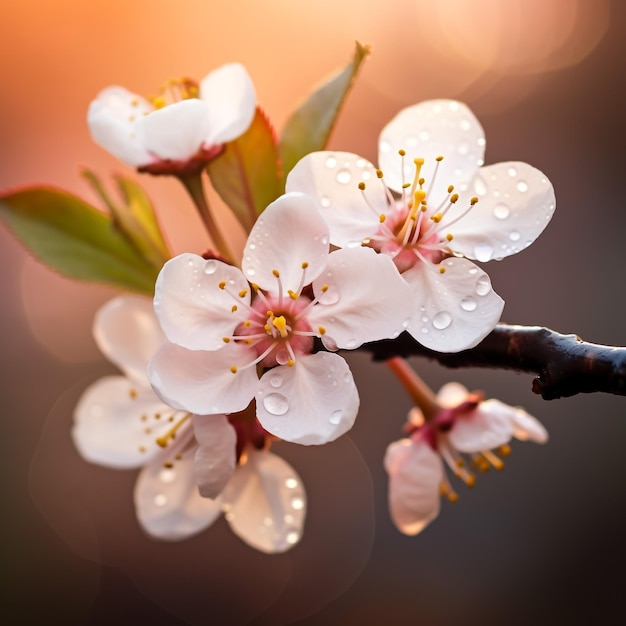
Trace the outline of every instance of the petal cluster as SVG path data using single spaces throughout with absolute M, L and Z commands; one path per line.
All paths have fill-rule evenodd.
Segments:
M 232 62 L 208 74 L 198 85 L 188 80 L 170 81 L 162 96 L 148 100 L 119 86 L 105 88 L 89 106 L 87 120 L 91 134 L 95 142 L 127 164 L 156 173 L 171 173 L 193 160 L 202 162 L 215 155 L 223 143 L 233 140 L 247 130 L 253 118 L 256 105 L 255 92 L 250 78 L 243 66 Z
M 270 452 L 244 441 L 245 447 L 239 455 L 239 437 L 230 420 L 223 415 L 196 415 L 174 409 L 161 401 L 151 389 L 145 373 L 150 356 L 165 340 L 150 302 L 140 297 L 125 296 L 109 301 L 97 314 L 94 325 L 94 336 L 102 352 L 124 372 L 125 376 L 109 376 L 96 381 L 84 392 L 75 410 L 72 437 L 79 452 L 87 461 L 114 468 L 141 468 L 135 487 L 134 498 L 137 516 L 142 528 L 150 535 L 161 540 L 180 540 L 200 532 L 209 526 L 223 513 L 234 532 L 249 545 L 264 552 L 283 552 L 300 540 L 306 513 L 306 497 L 301 479 L 289 464 Z
M 190 254 L 181 255 L 165 263 L 155 287 L 155 310 L 168 341 L 157 351 L 147 371 L 154 389 L 168 405 L 199 414 L 228 413 L 245 409 L 255 398 L 258 418 L 264 429 L 285 440 L 306 444 L 321 444 L 339 437 L 352 426 L 358 410 L 359 398 L 351 372 L 343 358 L 331 352 L 315 352 L 314 339 L 320 339 L 329 350 L 356 348 L 364 342 L 397 336 L 406 326 L 410 314 L 409 289 L 390 259 L 367 248 L 330 252 L 328 227 L 312 200 L 302 193 L 291 193 L 280 197 L 267 208 L 255 224 L 246 243 L 241 270 L 217 260 Z M 259 377 L 257 366 L 265 372 Z
M 457 383 L 450 383 L 442 388 L 436 398 L 443 409 L 432 422 L 420 423 L 419 414 L 415 409 L 410 416 L 413 431 L 410 436 L 389 445 L 386 452 L 384 464 L 389 477 L 389 504 L 391 517 L 397 528 L 406 535 L 416 535 L 440 514 L 440 495 L 456 502 L 458 496 L 447 477 L 445 467 L 470 487 L 475 484 L 475 475 L 470 471 L 471 466 L 483 472 L 491 466 L 502 470 L 503 460 L 492 450 L 497 449 L 503 457 L 511 451 L 507 443 L 513 438 L 545 443 L 548 437 L 546 430 L 539 422 L 522 409 L 509 406 L 495 399 L 483 401 Z M 462 455 L 470 456 L 470 470 Z
M 331 243 L 341 247 L 368 246 L 390 257 L 412 289 L 414 305 L 408 330 L 421 344 L 440 352 L 454 352 L 473 347 L 491 331 L 500 318 L 504 302 L 493 290 L 488 276 L 472 262 L 504 258 L 529 246 L 545 228 L 555 209 L 554 190 L 545 175 L 529 165 L 519 162 L 507 162 L 483 167 L 485 144 L 484 131 L 471 111 L 461 102 L 435 99 L 404 109 L 384 127 L 379 140 L 379 169 L 357 155 L 345 152 L 318 152 L 307 155 L 291 171 L 287 180 L 287 191 L 300 191 L 311 195 L 330 226 Z

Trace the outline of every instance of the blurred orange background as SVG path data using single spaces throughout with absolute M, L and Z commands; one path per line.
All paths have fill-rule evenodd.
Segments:
M 620 457 L 626 437 L 625 399 L 592 395 L 546 403 L 530 394 L 530 377 L 500 372 L 446 370 L 420 360 L 414 364 L 435 387 L 453 378 L 512 404 L 522 404 L 545 423 L 553 438 L 545 448 L 518 445 L 504 475 L 487 476 L 455 506 L 444 506 L 440 519 L 416 539 L 399 535 L 388 518 L 382 457 L 387 444 L 398 437 L 410 402 L 384 369 L 360 354 L 348 356 L 362 394 L 362 410 L 350 437 L 316 450 L 282 445 L 280 451 L 302 475 L 309 492 L 309 520 L 302 543 L 289 554 L 267 557 L 244 547 L 222 521 L 192 541 L 171 545 L 152 542 L 137 529 L 132 510 L 133 472 L 113 472 L 85 464 L 69 442 L 72 405 L 87 383 L 113 370 L 100 356 L 91 338 L 91 322 L 97 307 L 115 294 L 113 289 L 73 283 L 39 265 L 0 227 L 0 269 L 5 299 L 1 310 L 4 467 L 6 579 L 11 585 L 13 623 L 235 623 L 377 624 L 384 621 L 431 624 L 616 623 L 626 619 L 621 593 L 626 546 L 621 530 L 626 522 Z M 356 152 L 375 161 L 378 130 L 401 108 L 426 98 L 451 97 L 467 101 L 486 128 L 488 163 L 522 159 L 544 171 L 556 187 L 557 212 L 549 228 L 527 252 L 485 267 L 506 303 L 504 321 L 544 325 L 602 343 L 625 345 L 623 272 L 624 266 L 623 156 L 625 145 L 626 5 L 610 0 L 389 0 L 379 3 L 284 0 L 181 1 L 137 0 L 98 2 L 27 0 L 0 7 L 0 188 L 48 182 L 95 201 L 78 172 L 85 165 L 103 175 L 130 171 L 90 141 L 85 121 L 87 105 L 100 89 L 114 83 L 148 95 L 170 77 L 200 77 L 226 61 L 242 61 L 254 80 L 259 102 L 278 129 L 313 85 L 349 61 L 355 40 L 372 45 L 373 53 L 365 65 L 331 139 L 331 147 Z M 182 189 L 174 180 L 142 176 L 175 252 L 204 250 L 207 239 Z

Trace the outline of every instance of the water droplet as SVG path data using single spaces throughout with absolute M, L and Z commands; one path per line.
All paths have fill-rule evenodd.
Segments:
M 335 425 L 339 424 L 343 416 L 343 411 L 341 410 L 334 410 L 329 418 L 329 422 L 334 425 Z
M 291 545 L 292 545 L 298 542 L 299 538 L 299 534 L 294 531 L 290 531 L 286 536 L 286 542 Z
M 468 120 L 464 119 L 462 121 L 461 119 L 460 125 L 461 129 L 465 131 L 469 130 L 471 128 L 471 124 Z
M 167 496 L 164 494 L 157 494 L 154 499 L 154 502 L 156 506 L 160 507 L 164 506 L 167 502 Z
M 337 182 L 342 183 L 340 184 L 345 184 L 349 183 L 352 179 L 352 175 L 348 169 L 342 168 L 337 173 L 336 178 Z
M 247 275 L 250 276 L 254 276 L 255 274 L 255 269 L 253 268 L 248 268 L 247 271 Z
M 344 382 L 346 383 L 350 383 L 352 379 L 352 377 L 350 373 L 346 372 L 343 377 Z
M 326 159 L 326 166 L 329 168 L 334 168 L 337 164 L 337 160 L 336 158 L 331 156 Z
M 293 523 L 294 519 L 293 515 L 289 514 L 285 514 L 287 515 L 284 515 L 284 519 L 285 523 L 289 524 Z
M 425 142 L 429 140 L 430 138 L 430 134 L 428 131 L 424 130 L 423 130 L 419 132 L 418 136 L 421 141 Z
M 338 290 L 332 286 L 324 293 L 323 293 L 319 299 L 320 304 L 329 305 L 336 304 L 340 299 Z
M 474 267 L 471 267 L 469 270 L 469 274 L 471 275 L 475 275 L 478 271 L 478 268 Z
M 195 260 L 189 260 L 188 262 L 188 266 L 190 267 L 194 267 L 195 262 L 193 261 Z
M 456 101 L 451 101 L 448 106 L 451 111 L 458 111 L 459 109 L 459 103 Z
M 287 349 L 283 348 L 283 349 L 278 350 L 276 354 L 276 360 L 279 365 L 284 365 L 288 363 L 291 357 L 290 353 Z
M 249 246 L 249 249 L 253 250 L 256 249 L 256 245 L 253 243 L 252 242 Z
M 474 181 L 474 189 L 476 194 L 480 196 L 481 195 L 485 195 L 487 192 L 487 188 L 485 183 L 483 179 L 479 177 Z
M 449 313 L 445 311 L 441 311 L 435 315 L 432 321 L 432 325 L 438 330 L 442 330 L 446 328 L 450 325 L 452 321 L 452 317 Z
M 469 144 L 466 142 L 461 142 L 457 147 L 457 151 L 459 155 L 464 156 L 468 154 L 469 152 Z
M 425 315 L 423 316 L 422 316 L 421 320 L 423 323 L 427 323 L 429 321 L 429 317 Z
M 289 489 L 294 489 L 298 486 L 298 482 L 296 478 L 290 477 L 285 480 L 285 486 Z
M 164 483 L 168 484 L 173 482 L 175 478 L 176 474 L 173 470 L 168 468 L 169 469 L 163 469 L 159 474 L 159 479 Z
M 291 500 L 291 505 L 294 509 L 298 510 L 302 510 L 304 507 L 304 503 L 303 499 L 299 497 L 296 497 Z
M 328 245 L 329 243 L 329 238 L 327 235 L 323 235 L 325 236 L 322 236 L 321 241 L 322 245 Z
M 508 172 L 509 176 L 513 177 L 517 175 L 517 171 L 516 168 L 512 167 L 511 166 L 508 170 Z
M 480 137 L 477 141 L 478 146 L 483 147 L 486 145 L 486 140 L 484 137 Z
M 411 136 L 406 139 L 406 143 L 407 147 L 412 148 L 416 147 L 418 142 L 417 139 L 415 137 Z
M 474 248 L 474 255 L 477 260 L 481 262 L 485 262 L 489 261 L 492 257 L 493 253 L 493 249 L 490 245 L 485 243 L 480 243 L 482 244 L 477 244 Z
M 491 290 L 491 285 L 489 277 L 487 275 L 483 275 L 476 281 L 476 291 L 477 295 L 482 296 L 486 296 Z
M 509 238 L 510 240 L 515 242 L 520 240 L 521 236 L 521 234 L 517 231 L 511 231 L 509 234 Z
M 510 214 L 510 208 L 505 204 L 500 203 L 495 206 L 493 210 L 494 216 L 498 219 L 504 220 L 508 218 Z
M 523 192 L 529 191 L 528 190 L 529 187 L 527 182 L 525 181 L 519 181 L 516 186 L 518 191 Z
M 443 109 L 442 105 L 437 103 L 438 104 L 433 105 L 432 109 L 435 114 L 437 114 L 441 113 Z
M 279 388 L 282 385 L 283 381 L 283 377 L 279 374 L 272 374 L 270 377 L 270 385 L 275 388 Z
M 331 202 L 328 196 L 324 195 L 323 194 L 320 198 L 320 203 L 322 207 L 327 208 L 330 206 Z
M 353 338 L 351 338 L 347 341 L 347 345 L 346 343 L 348 349 L 352 349 L 356 347 L 357 345 L 357 340 Z
M 477 306 L 477 302 L 471 297 L 466 297 L 461 301 L 460 305 L 463 310 L 467 312 L 471 312 L 476 310 Z
M 267 412 L 273 415 L 279 416 L 287 413 L 289 409 L 289 404 L 287 398 L 281 394 L 277 393 L 272 393 L 263 398 L 263 405 Z
M 389 142 L 384 140 L 380 142 L 379 147 L 380 151 L 384 152 L 388 152 L 391 150 L 391 146 Z
M 361 158 L 359 158 L 358 160 L 357 158 L 356 164 L 358 167 L 363 168 L 367 166 L 367 162 L 365 159 Z
M 410 319 L 405 319 L 402 323 L 402 325 L 403 329 L 407 329 L 410 325 Z
M 422 327 L 421 331 L 423 334 L 427 334 L 429 332 L 427 327 Z

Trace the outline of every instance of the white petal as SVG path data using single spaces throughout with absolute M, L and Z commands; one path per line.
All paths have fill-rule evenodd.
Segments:
M 124 377 L 104 377 L 88 387 L 81 397 L 75 409 L 72 436 L 75 444 L 82 457 L 90 462 L 114 468 L 132 468 L 142 466 L 161 450 L 156 444 L 156 438 L 164 435 L 173 426 L 166 419 L 173 411 L 158 399 L 150 388 L 137 387 Z
M 161 159 L 165 160 L 184 161 L 194 156 L 201 146 L 205 137 L 209 131 L 209 123 L 206 103 L 196 98 L 192 98 L 167 105 L 137 120 L 137 133 L 148 150 Z
M 181 460 L 175 460 L 172 468 L 163 467 L 163 455 L 142 470 L 135 485 L 134 498 L 137 516 L 142 527 L 148 534 L 156 538 L 166 540 L 181 540 L 196 534 L 211 525 L 222 511 L 221 499 L 213 500 L 201 497 L 195 483 L 193 453 L 193 447 L 183 453 Z
M 444 472 L 440 457 L 423 439 L 413 442 L 407 438 L 388 445 L 384 462 L 389 478 L 389 504 L 391 517 L 397 528 L 406 535 L 415 535 L 422 531 L 439 514 L 440 506 L 439 488 Z
M 235 534 L 252 547 L 266 553 L 284 552 L 294 546 L 301 538 L 306 515 L 306 496 L 302 481 L 293 468 L 284 460 L 268 451 L 249 450 L 249 456 L 246 464 L 238 468 L 223 492 L 225 517 Z
M 153 161 L 153 157 L 137 135 L 136 126 L 137 120 L 152 110 L 152 106 L 141 97 L 121 87 L 109 87 L 101 92 L 89 106 L 87 120 L 91 136 L 96 143 L 127 164 L 134 167 L 145 165 Z
M 320 273 L 326 264 L 329 250 L 329 241 L 328 226 L 310 198 L 300 193 L 290 193 L 282 196 L 269 205 L 254 225 L 246 243 L 242 265 L 243 273 L 249 281 L 257 284 L 263 289 L 276 293 L 278 283 L 273 271 L 278 270 L 284 290 L 298 291 L 303 275 L 303 263 L 307 264 L 305 285 L 311 283 Z
M 415 308 L 411 319 L 409 331 L 418 342 L 431 349 L 441 352 L 455 352 L 470 348 L 476 345 L 495 327 L 503 310 L 504 302 L 493 290 L 488 275 L 470 261 L 460 258 L 449 258 L 433 268 L 422 263 L 417 264 L 402 275 L 412 288 Z M 439 273 L 438 266 L 446 269 L 444 274 Z
M 323 326 L 329 336 L 339 348 L 353 349 L 367 341 L 373 341 L 397 336 L 407 327 L 413 308 L 410 288 L 400 275 L 391 259 L 385 255 L 379 255 L 370 248 L 341 249 L 330 254 L 326 269 L 313 284 L 314 293 L 320 299 L 306 318 L 314 329 Z M 329 287 L 326 291 L 322 291 L 323 286 Z
M 137 296 L 120 296 L 108 302 L 98 310 L 94 320 L 93 331 L 96 343 L 105 356 L 122 370 L 130 378 L 141 386 L 148 387 L 146 368 L 151 357 L 165 339 L 155 315 L 152 303 L 149 299 Z
M 355 420 L 359 405 L 358 393 L 350 370 L 344 359 L 336 354 L 320 352 L 298 358 L 294 366 L 280 366 L 266 373 L 261 379 L 259 389 L 256 395 L 258 419 L 265 430 L 287 441 L 308 445 L 328 443 L 350 430 Z
M 513 426 L 510 415 L 512 408 L 497 400 L 492 399 L 480 403 L 476 409 L 470 413 L 457 419 L 448 436 L 450 442 L 458 451 L 466 453 L 474 453 L 499 447 L 507 443 L 513 435 Z
M 430 100 L 408 107 L 399 112 L 382 130 L 379 140 L 379 166 L 384 171 L 386 185 L 399 192 L 403 182 L 413 182 L 415 169 L 413 158 L 422 158 L 426 160 L 420 174 L 425 180 L 424 188 L 428 193 L 429 206 L 436 207 L 447 195 L 447 187 L 452 184 L 458 189 L 472 180 L 477 170 L 484 162 L 485 141 L 482 126 L 468 107 L 462 103 L 450 100 Z M 441 163 L 432 190 L 431 185 L 437 156 L 445 157 Z M 404 179 L 402 175 L 401 158 L 398 154 L 398 149 L 405 149 L 407 154 L 404 158 Z
M 206 103 L 208 111 L 209 130 L 205 138 L 207 145 L 216 145 L 233 140 L 245 132 L 250 125 L 254 116 L 256 105 L 256 97 L 252 82 L 246 70 L 241 64 L 231 63 L 223 66 L 208 74 L 200 83 L 200 97 Z
M 481 261 L 503 258 L 523 250 L 537 238 L 549 223 L 555 208 L 555 196 L 553 186 L 542 172 L 524 162 L 507 162 L 488 166 L 481 169 L 473 182 L 473 191 L 480 200 L 463 219 L 449 228 L 454 237 L 450 247 L 468 257 Z
M 148 368 L 148 377 L 156 392 L 168 405 L 200 415 L 210 415 L 235 412 L 245 409 L 254 395 L 258 381 L 255 367 L 243 367 L 253 361 L 256 355 L 251 349 L 234 343 L 226 344 L 221 350 L 213 351 L 189 350 L 170 343 L 164 343 L 156 353 Z M 240 370 L 234 373 L 230 370 L 234 366 Z
M 437 401 L 443 408 L 450 408 L 458 406 L 466 400 L 470 392 L 464 386 L 456 382 L 450 382 L 441 387 L 437 394 Z
M 529 440 L 538 443 L 546 443 L 548 440 L 548 433 L 544 426 L 535 418 L 522 409 L 515 407 L 509 407 L 512 409 L 511 418 L 514 430 L 513 435 L 516 438 L 523 441 Z
M 163 267 L 157 279 L 155 289 L 154 308 L 164 333 L 170 341 L 190 349 L 207 350 L 217 350 L 224 346 L 224 337 L 230 337 L 238 324 L 245 319 L 246 307 L 250 301 L 249 286 L 239 269 L 214 259 L 206 260 L 196 254 L 182 254 L 168 261 Z M 240 308 L 233 312 L 233 305 L 240 303 Z M 219 288 L 220 283 L 226 283 L 226 289 Z M 242 298 L 237 294 L 246 292 Z
M 301 159 L 287 176 L 286 190 L 303 192 L 314 199 L 330 228 L 330 240 L 333 245 L 344 247 L 360 245 L 363 239 L 376 233 L 380 225 L 380 215 L 389 212 L 384 184 L 376 177 L 376 169 L 370 162 L 355 154 L 344 152 L 331 152 L 323 151 L 310 153 Z M 365 182 L 367 188 L 362 192 L 358 187 L 359 182 Z
M 195 437 L 198 443 L 198 448 L 195 454 L 195 466 L 196 480 L 201 496 L 209 498 L 216 498 L 221 492 L 235 470 L 236 460 L 236 434 L 235 430 L 224 415 L 218 415 L 202 416 L 194 415 L 192 419 Z

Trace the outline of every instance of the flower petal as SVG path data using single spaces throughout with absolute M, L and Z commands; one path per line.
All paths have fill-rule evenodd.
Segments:
M 135 486 L 134 497 L 137 516 L 142 527 L 148 534 L 156 538 L 166 540 L 181 540 L 198 533 L 212 524 L 222 511 L 221 499 L 213 500 L 201 497 L 195 484 L 194 465 L 194 454 L 195 448 L 191 447 L 182 453 L 180 459 L 175 461 L 172 468 L 164 468 L 161 456 L 141 470 Z
M 136 128 L 137 120 L 154 109 L 146 100 L 122 87 L 114 86 L 105 89 L 99 93 L 95 100 L 91 102 L 87 115 L 87 121 L 92 138 L 100 146 L 130 166 L 136 167 L 150 163 L 154 158 L 139 138 Z
M 462 103 L 451 100 L 430 100 L 408 107 L 399 112 L 382 130 L 379 140 L 379 166 L 384 171 L 386 185 L 397 191 L 401 191 L 403 181 L 412 182 L 415 170 L 413 158 L 423 158 L 425 162 L 420 175 L 425 178 L 424 188 L 428 193 L 428 204 L 436 208 L 447 195 L 447 187 L 452 184 L 458 187 L 470 182 L 484 161 L 485 140 L 482 126 L 468 107 Z M 438 155 L 444 157 L 433 185 L 433 176 Z M 406 150 L 407 155 L 404 159 L 404 175 L 398 153 L 400 149 Z
M 376 177 L 376 168 L 368 161 L 353 153 L 320 151 L 308 154 L 299 161 L 287 176 L 286 190 L 303 192 L 312 198 L 330 227 L 330 240 L 333 245 L 344 247 L 360 246 L 363 239 L 376 233 L 380 224 L 380 215 L 389 213 L 391 209 L 387 202 L 385 187 Z M 358 185 L 361 181 L 367 185 L 364 191 L 359 190 Z
M 439 390 L 436 397 L 438 403 L 445 408 L 452 408 L 457 406 L 464 402 L 469 394 L 469 391 L 462 384 L 455 382 L 450 382 L 443 385 Z
M 224 337 L 230 337 L 238 324 L 245 319 L 246 307 L 250 301 L 249 286 L 239 269 L 214 259 L 206 260 L 196 254 L 182 254 L 168 261 L 163 267 L 157 279 L 155 289 L 154 308 L 164 333 L 171 342 L 193 350 L 217 350 L 224 346 Z M 237 301 L 242 304 L 242 311 L 232 310 Z M 225 289 L 220 288 L 219 284 L 225 284 Z
M 306 514 L 306 496 L 301 479 L 292 467 L 284 460 L 268 451 L 259 451 L 250 449 L 247 463 L 239 467 L 224 490 L 223 497 L 225 517 L 235 534 L 252 547 L 266 553 L 284 552 L 294 546 L 301 538 Z
M 223 66 L 209 73 L 200 83 L 200 98 L 206 103 L 208 111 L 209 130 L 205 137 L 206 145 L 216 145 L 233 140 L 245 132 L 250 125 L 254 116 L 256 105 L 256 98 L 253 84 L 247 72 L 243 66 L 237 63 L 231 63 Z
M 132 468 L 142 466 L 161 450 L 155 443 L 156 439 L 171 429 L 171 425 L 163 418 L 173 411 L 161 402 L 150 388 L 135 387 L 128 379 L 121 377 L 104 377 L 88 387 L 81 397 L 74 411 L 74 425 L 72 429 L 72 437 L 81 456 L 90 462 L 114 468 Z
M 93 330 L 95 341 L 102 352 L 109 360 L 120 368 L 125 374 L 139 385 L 145 387 L 149 386 L 146 374 L 146 369 L 151 357 L 165 339 L 155 315 L 152 303 L 149 299 L 136 296 L 119 296 L 108 302 L 99 309 L 94 320 Z
M 165 160 L 184 161 L 194 156 L 201 147 L 204 140 L 210 129 L 206 102 L 195 98 L 174 102 L 137 120 L 137 133 L 145 147 L 160 159 Z
M 514 429 L 513 436 L 518 439 L 524 441 L 528 440 L 543 444 L 548 441 L 548 433 L 544 426 L 535 418 L 519 407 L 511 407 L 512 410 L 511 417 Z
M 258 381 L 255 367 L 244 367 L 252 362 L 257 355 L 247 347 L 233 343 L 226 344 L 221 350 L 214 351 L 189 350 L 170 343 L 164 343 L 154 356 L 148 368 L 148 377 L 156 392 L 168 405 L 200 415 L 213 415 L 221 413 L 229 413 L 245 409 L 254 395 Z M 232 366 L 240 369 L 235 373 L 231 370 Z
M 284 293 L 287 290 L 298 291 L 303 277 L 303 263 L 307 263 L 305 284 L 312 282 L 322 271 L 327 261 L 329 250 L 329 241 L 328 226 L 310 198 L 301 193 L 290 193 L 282 196 L 269 205 L 253 226 L 246 244 L 242 264 L 243 273 L 249 281 L 257 284 L 263 289 L 277 293 L 277 278 L 273 272 L 278 270 Z
M 313 284 L 314 294 L 320 299 L 306 318 L 313 328 L 323 327 L 329 336 L 339 348 L 355 348 L 367 341 L 373 341 L 397 336 L 406 328 L 413 309 L 410 287 L 399 274 L 392 260 L 387 255 L 379 255 L 371 248 L 341 249 L 329 254 L 327 268 Z
M 384 461 L 385 468 L 389 475 L 389 504 L 391 517 L 397 528 L 406 535 L 415 535 L 422 531 L 439 514 L 440 504 L 439 488 L 444 472 L 442 463 L 440 458 L 424 440 L 414 441 L 404 439 L 390 444 L 387 449 Z
M 436 268 L 419 263 L 401 275 L 412 287 L 415 308 L 408 330 L 418 342 L 431 349 L 442 352 L 457 352 L 477 345 L 495 327 L 503 310 L 504 302 L 493 290 L 488 275 L 470 261 L 460 258 L 448 258 L 439 265 L 446 270 L 442 275 Z
M 479 199 L 466 217 L 449 228 L 454 237 L 451 243 L 453 249 L 467 257 L 483 262 L 493 259 L 500 259 L 519 252 L 531 244 L 543 231 L 549 222 L 555 210 L 555 194 L 551 183 L 541 171 L 525 163 L 517 162 L 506 162 L 481 168 L 473 183 L 473 190 Z
M 513 435 L 513 424 L 511 420 L 512 407 L 497 400 L 492 399 L 480 403 L 476 409 L 469 414 L 459 417 L 450 431 L 448 437 L 453 447 L 464 453 L 475 453 L 495 448 L 508 443 Z
M 236 431 L 224 415 L 199 416 L 195 414 L 192 418 L 195 437 L 198 443 L 198 447 L 195 456 L 195 468 L 196 480 L 201 496 L 208 498 L 216 498 L 221 492 L 235 470 L 236 462 Z
M 287 441 L 308 445 L 328 443 L 350 430 L 355 420 L 359 405 L 358 393 L 350 370 L 344 359 L 336 354 L 320 352 L 298 358 L 294 366 L 278 366 L 262 376 L 256 396 L 257 404 L 257 417 L 265 430 Z

